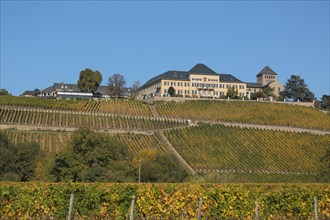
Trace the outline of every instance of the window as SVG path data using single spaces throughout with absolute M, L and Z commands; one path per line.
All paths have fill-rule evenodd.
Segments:
M 196 83 L 192 83 L 192 87 L 196 87 Z
M 189 90 L 185 90 L 185 95 L 189 95 Z
M 222 90 L 220 93 L 220 96 L 223 96 L 224 94 L 224 92 Z
M 218 91 L 215 91 L 215 95 L 218 96 Z
M 189 82 L 185 82 L 185 87 L 189 87 L 190 85 L 190 83 Z
M 228 83 L 226 86 L 227 90 L 230 86 Z
M 178 94 L 182 94 L 182 90 L 178 90 Z
M 164 86 L 168 86 L 169 84 L 169 82 L 168 81 L 164 81 Z
M 182 82 L 178 82 L 178 86 L 182 87 L 180 86 L 182 86 Z
M 220 84 L 220 88 L 224 88 L 224 84 Z
M 176 82 L 171 82 L 171 86 L 176 86 Z
M 169 91 L 167 89 L 164 89 L 164 94 L 165 94 Z

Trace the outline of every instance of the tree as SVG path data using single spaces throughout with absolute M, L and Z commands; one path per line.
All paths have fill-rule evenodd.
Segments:
M 321 161 L 322 165 L 320 171 L 318 175 L 318 179 L 323 182 L 330 182 L 330 148 L 329 146 L 325 154 L 322 156 Z
M 229 87 L 227 91 L 227 95 L 226 96 L 232 99 L 237 98 L 238 94 L 238 91 L 234 88 L 236 87 L 232 86 L 230 87 Z
M 264 95 L 268 98 L 270 97 L 274 97 L 274 88 L 272 88 L 268 85 L 264 87 L 263 87 L 262 91 Z
M 0 96 L 9 95 L 11 94 L 5 89 L 0 89 Z
M 56 155 L 49 170 L 51 181 L 69 181 L 78 182 L 82 181 L 86 182 L 105 181 L 131 181 L 133 178 L 133 169 L 131 165 L 131 158 L 129 154 L 127 146 L 117 141 L 112 140 L 107 136 L 96 132 L 88 128 L 80 128 L 73 133 L 68 147 Z
M 321 102 L 320 107 L 324 109 L 330 110 L 330 95 L 323 95 L 321 99 Z
M 170 88 L 169 86 L 168 93 L 170 96 L 176 95 L 175 94 L 175 89 L 171 86 Z
M 95 93 L 102 81 L 102 76 L 100 72 L 96 70 L 97 71 L 92 71 L 91 69 L 87 68 L 86 69 L 80 72 L 80 74 L 78 82 L 77 81 L 79 89 L 84 92 L 90 92 Z
M 135 162 L 139 160 L 136 159 L 141 159 L 141 181 L 144 182 L 183 182 L 188 176 L 188 174 L 184 167 L 178 163 L 178 162 L 171 154 L 154 150 L 144 151 L 141 155 L 144 155 L 140 158 L 136 158 Z
M 35 143 L 27 143 L 11 144 L 6 135 L 2 132 L 0 132 L 0 180 L 13 181 L 28 181 L 34 179 L 34 175 L 36 166 L 36 158 L 39 152 L 39 145 Z
M 314 94 L 310 91 L 302 78 L 301 79 L 299 75 L 291 75 L 291 78 L 289 79 L 288 80 L 285 86 L 284 85 L 285 88 L 283 92 L 281 92 L 281 95 L 285 98 L 291 98 L 298 101 L 298 100 L 304 102 L 310 102 L 314 100 Z
M 137 97 L 139 92 L 139 88 L 141 87 L 141 83 L 139 81 L 135 81 L 132 85 L 130 89 L 131 89 L 131 93 L 132 97 L 136 98 Z
M 108 83 L 110 93 L 113 93 L 117 100 L 118 96 L 122 95 L 123 92 L 126 84 L 126 81 L 123 75 L 117 74 L 115 74 L 110 77 L 109 76 Z

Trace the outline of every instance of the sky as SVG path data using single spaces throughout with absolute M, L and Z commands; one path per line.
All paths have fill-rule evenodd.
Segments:
M 76 1 L 30 1 L 0 0 L 1 5 L 0 64 L 0 88 L 4 88 L 14 95 L 21 95 L 25 90 L 44 89 L 58 82 L 77 83 L 80 71 L 87 68 L 100 71 L 103 77 L 102 85 L 106 85 L 110 76 L 117 73 L 123 75 L 127 82 L 126 86 L 130 86 L 136 81 L 144 83 L 153 77 L 169 70 L 188 71 L 197 63 L 203 63 L 218 73 L 228 73 L 245 82 L 255 82 L 257 74 L 267 65 L 277 73 L 279 81 L 285 84 L 291 75 L 299 75 L 319 100 L 325 94 L 330 95 L 329 38 L 329 0 L 319 1 L 172 1 Z

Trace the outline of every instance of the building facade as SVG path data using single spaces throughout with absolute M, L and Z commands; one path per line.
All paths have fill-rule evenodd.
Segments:
M 284 87 L 282 83 L 279 82 L 277 78 L 278 74 L 270 68 L 271 67 L 265 66 L 256 76 L 256 83 L 252 82 L 248 82 L 247 85 L 247 96 L 249 99 L 251 95 L 258 92 L 261 92 L 264 87 L 268 86 L 273 89 L 273 93 L 275 97 L 280 96 L 280 92 L 284 91 Z
M 188 71 L 168 71 L 153 78 L 146 82 L 140 89 L 139 94 L 143 96 L 151 96 L 155 95 L 164 96 L 168 96 L 169 88 L 173 87 L 176 95 L 187 97 L 203 97 L 218 98 L 226 95 L 229 88 L 234 87 L 240 97 L 246 96 L 247 87 L 245 82 L 243 82 L 230 74 L 221 74 L 217 73 L 205 65 L 203 64 L 198 64 Z

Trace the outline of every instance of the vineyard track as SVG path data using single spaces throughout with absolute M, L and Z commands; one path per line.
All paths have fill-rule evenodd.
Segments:
M 197 174 L 195 170 L 188 164 L 184 158 L 180 155 L 169 141 L 162 131 L 161 131 L 156 134 L 159 134 L 159 138 L 164 142 L 164 144 L 167 148 L 168 152 L 172 153 L 180 162 L 186 169 L 187 171 L 193 175 L 195 175 Z

